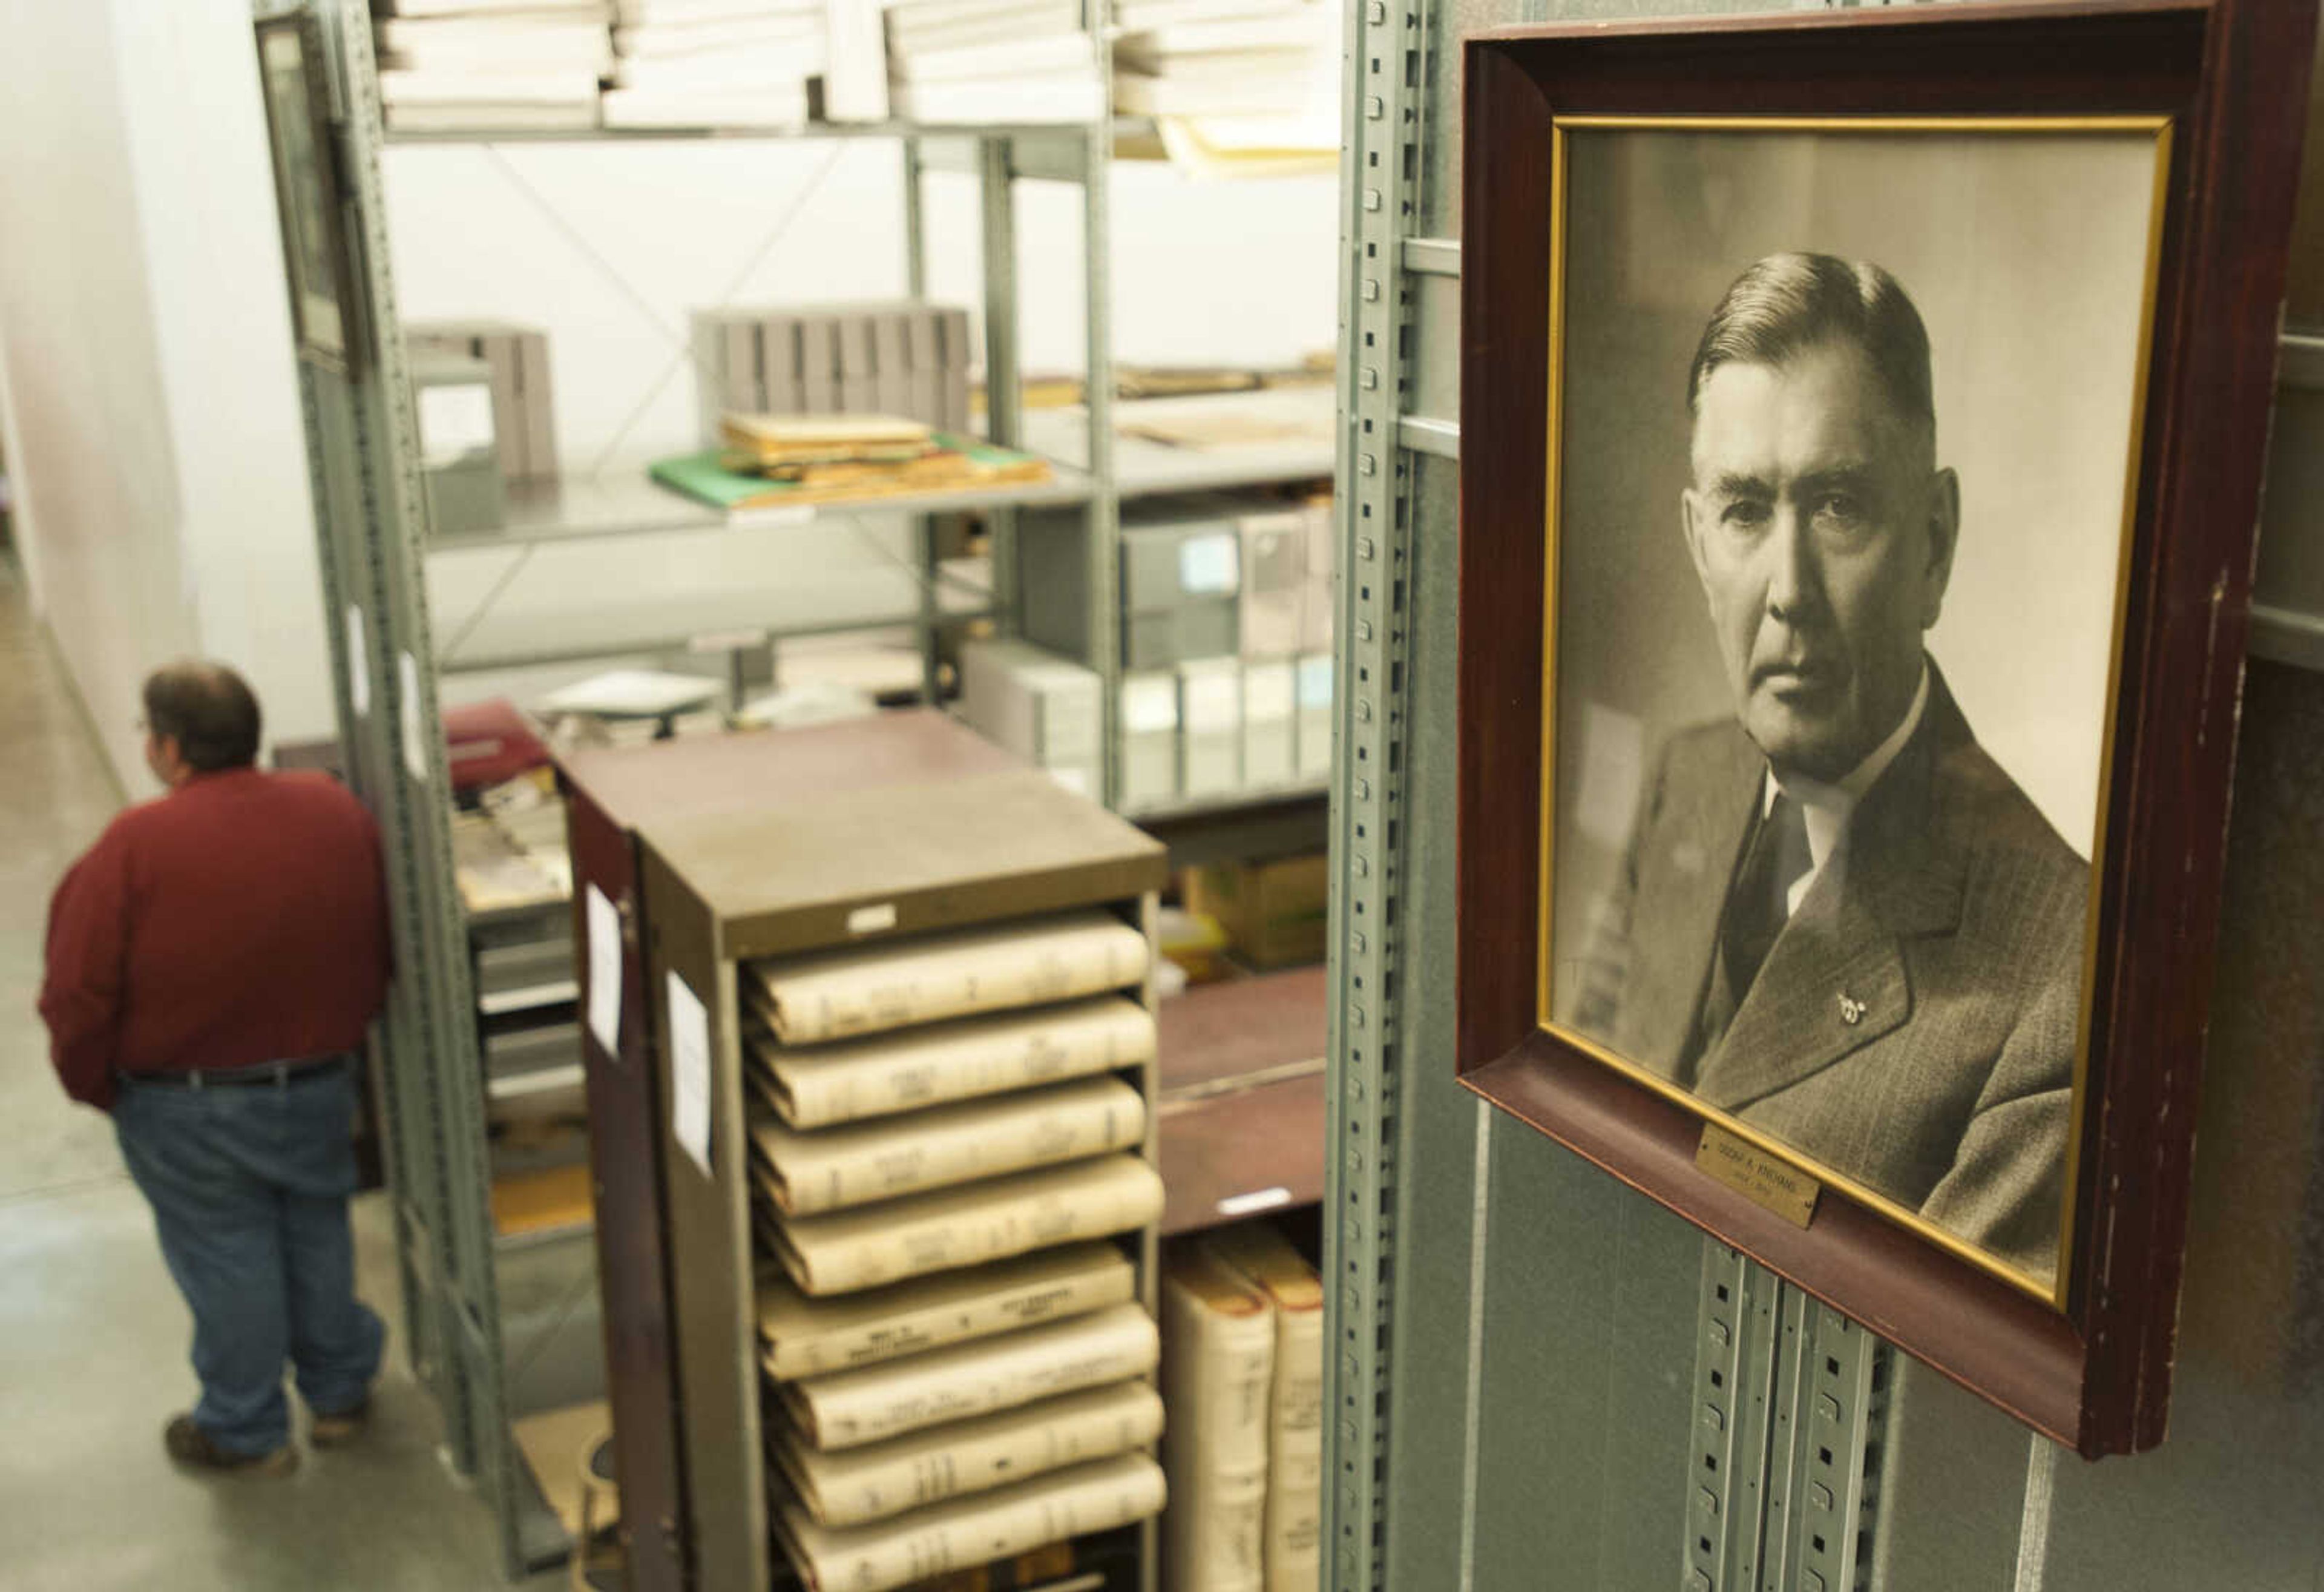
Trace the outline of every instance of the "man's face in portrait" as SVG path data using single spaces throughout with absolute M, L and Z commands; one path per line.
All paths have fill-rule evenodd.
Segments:
M 1903 719 L 1919 683 L 1924 631 L 1937 620 L 1952 562 L 1960 510 L 1953 472 L 1935 469 L 1930 429 L 1896 411 L 1867 354 L 1851 343 L 1832 340 L 1800 349 L 1776 364 L 1730 362 L 1715 367 L 1701 386 L 1692 446 L 1692 486 L 1682 495 L 1685 534 L 1707 600 L 1739 721 L 1777 772 L 1837 782 L 1864 760 Z

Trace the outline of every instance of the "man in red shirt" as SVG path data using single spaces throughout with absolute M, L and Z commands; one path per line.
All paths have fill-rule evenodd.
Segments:
M 360 1431 L 384 1340 L 381 1319 L 355 1298 L 347 1200 L 357 1182 L 350 1136 L 364 1036 L 383 1004 L 391 960 L 379 839 L 373 819 L 346 790 L 320 773 L 259 772 L 260 709 L 245 681 L 223 665 L 186 662 L 160 670 L 144 683 L 148 764 L 169 793 L 123 811 L 62 880 L 51 902 L 41 1012 L 51 1031 L 54 1067 L 72 1098 L 111 1113 L 126 1164 L 152 1208 L 162 1254 L 195 1319 L 192 1362 L 203 1389 L 197 1407 L 168 1423 L 164 1446 L 178 1461 L 211 1469 L 285 1474 L 296 1466 L 282 1374 L 291 1365 L 318 1446 L 347 1440 Z

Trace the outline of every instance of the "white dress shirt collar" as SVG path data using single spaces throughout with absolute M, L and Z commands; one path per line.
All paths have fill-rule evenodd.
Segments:
M 1786 912 L 1795 912 L 1829 857 L 1838 848 L 1856 805 L 1894 762 L 1921 724 L 1929 698 L 1929 673 L 1925 657 L 1915 693 L 1907 713 L 1886 738 L 1837 784 L 1829 784 L 1795 774 L 1778 779 L 1770 767 L 1763 784 L 1762 817 L 1771 812 L 1778 787 L 1801 805 L 1811 854 L 1811 868 L 1790 889 Z

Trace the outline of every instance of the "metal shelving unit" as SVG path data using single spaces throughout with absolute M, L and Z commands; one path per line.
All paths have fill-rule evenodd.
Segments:
M 511 1575 L 557 1559 L 566 1544 L 512 1442 L 498 1264 L 515 1245 L 495 1236 L 487 1117 L 495 1097 L 554 1081 L 555 1066 L 494 1078 L 487 1064 L 482 1023 L 558 997 L 543 981 L 484 994 L 454 876 L 447 759 L 438 725 L 438 679 L 447 674 L 704 648 L 709 637 L 732 649 L 862 629 L 912 628 L 924 637 L 977 618 L 1013 631 L 1019 601 L 1013 530 L 1020 507 L 1078 508 L 1089 543 L 1089 663 L 1105 681 L 1107 791 L 1119 791 L 1118 506 L 1122 498 L 1329 477 L 1335 449 L 1309 440 L 1204 457 L 1117 433 L 1111 358 L 1109 176 L 1117 139 L 1151 132 L 1136 122 L 1038 126 L 816 125 L 792 133 L 757 128 L 390 133 L 384 131 L 366 0 L 254 0 L 257 15 L 311 10 L 320 23 L 337 135 L 330 154 L 353 264 L 353 373 L 301 361 L 300 374 L 346 777 L 381 820 L 388 862 L 399 976 L 382 1027 L 384 1136 L 412 1361 L 446 1419 L 446 1458 L 495 1512 Z M 922 178 L 929 171 L 965 172 L 980 187 L 987 437 L 1052 458 L 1056 474 L 1045 483 L 723 514 L 650 484 L 640 469 L 512 488 L 498 531 L 459 538 L 430 537 L 384 200 L 383 162 L 396 146 L 686 143 L 835 139 L 897 142 L 903 156 L 908 292 L 926 292 Z M 432 562 L 501 554 L 503 588 L 540 549 L 600 539 L 717 532 L 770 536 L 853 515 L 905 516 L 918 525 L 918 555 L 826 581 L 540 618 L 493 613 L 491 597 L 465 614 L 431 614 L 429 571 Z M 1028 412 L 1021 401 L 1014 190 L 1034 181 L 1072 184 L 1082 197 L 1087 402 L 1071 411 Z M 1240 814 L 1258 813 L 1259 836 L 1321 836 L 1323 791 L 1311 785 L 1139 814 L 1164 835 L 1201 829 L 1215 855 L 1233 855 Z M 980 513 L 990 529 L 990 569 L 977 579 L 937 560 L 936 515 Z

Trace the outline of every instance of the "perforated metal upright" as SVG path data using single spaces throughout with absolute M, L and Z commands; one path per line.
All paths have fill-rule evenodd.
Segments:
M 1404 1060 L 1398 997 L 1406 849 L 1407 625 L 1415 467 L 1398 430 L 1414 396 L 1415 300 L 1400 250 L 1416 218 L 1424 131 L 1422 113 L 1430 0 L 1358 0 L 1347 24 L 1343 79 L 1339 376 L 1341 430 L 1334 487 L 1339 514 L 1331 902 L 1332 986 L 1324 1247 L 1333 1334 L 1326 1360 L 1324 1554 L 1328 1584 L 1340 1592 L 1385 1587 L 1388 1413 L 1399 1134 L 1397 1104 Z
M 343 190 L 342 218 L 356 256 L 349 342 L 357 350 L 351 376 L 301 362 L 300 378 L 337 700 L 350 782 L 379 819 L 384 842 L 397 973 L 383 1027 L 380 1064 L 388 1167 L 413 1368 L 436 1396 L 446 1423 L 447 1462 L 479 1487 L 499 1518 L 505 1562 L 513 1575 L 525 1560 L 514 1496 L 519 1481 L 503 1399 L 503 1367 L 485 1161 L 483 1078 L 474 1022 L 475 1002 L 452 868 L 445 751 L 440 735 L 420 541 L 421 487 L 383 214 L 370 16 L 365 0 L 316 0 L 340 135 L 330 153 Z

